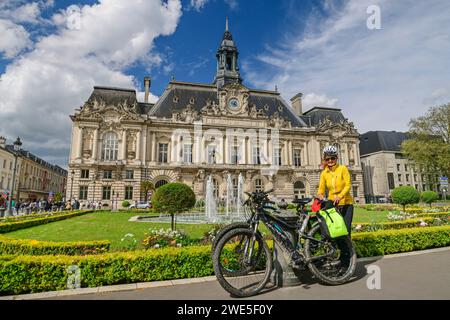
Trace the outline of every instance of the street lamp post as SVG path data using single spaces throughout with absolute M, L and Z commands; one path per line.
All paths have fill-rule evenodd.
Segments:
M 72 201 L 73 191 L 73 185 L 74 175 L 75 173 L 73 169 L 71 172 L 71 184 L 70 197 L 69 201 Z
M 93 182 L 92 200 L 92 205 L 94 203 L 95 199 L 95 179 Z
M 13 175 L 12 188 L 10 193 L 9 204 L 8 215 L 11 216 L 13 215 L 12 206 L 12 201 L 15 185 L 15 180 L 17 165 L 17 160 L 22 142 L 21 143 L 19 136 L 16 141 L 15 141 L 13 145 L 14 147 L 14 156 L 15 158 Z

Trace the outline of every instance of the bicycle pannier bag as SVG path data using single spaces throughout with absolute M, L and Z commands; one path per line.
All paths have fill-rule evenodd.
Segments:
M 322 235 L 326 237 L 332 238 L 336 238 L 342 236 L 348 235 L 348 231 L 345 222 L 343 218 L 335 208 L 331 208 L 326 210 L 320 210 L 317 215 L 319 222 Z

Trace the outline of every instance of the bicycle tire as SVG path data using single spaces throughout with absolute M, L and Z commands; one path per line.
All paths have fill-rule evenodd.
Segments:
M 273 266 L 272 263 L 272 256 L 271 252 L 263 238 L 259 233 L 254 234 L 252 230 L 247 228 L 239 228 L 235 229 L 231 229 L 220 238 L 214 250 L 212 260 L 215 274 L 219 283 L 227 292 L 236 297 L 246 297 L 255 295 L 263 289 L 269 281 Z M 238 236 L 248 237 L 249 239 L 255 235 L 255 243 L 258 243 L 258 248 L 262 247 L 263 250 L 258 250 L 258 254 L 264 252 L 266 259 L 265 258 L 264 274 L 258 282 L 251 288 L 237 288 L 226 279 L 231 278 L 231 272 L 224 272 L 224 268 L 221 263 L 222 253 L 226 254 L 224 247 L 229 241 Z M 250 266 L 235 272 L 234 278 L 250 276 L 249 273 L 256 270 L 254 265 L 250 265 Z M 257 260 L 258 264 L 260 261 L 260 256 Z
M 308 268 L 312 273 L 321 283 L 329 285 L 339 285 L 344 283 L 348 281 L 353 275 L 355 271 L 356 267 L 356 253 L 353 245 L 351 241 L 350 237 L 344 237 L 340 240 L 344 242 L 348 247 L 350 252 L 349 255 L 349 262 L 348 266 L 346 270 L 339 270 L 338 276 L 328 276 L 321 271 L 316 263 L 312 261 L 308 262 Z M 313 248 L 314 245 L 312 240 L 306 239 L 304 248 L 305 254 L 307 260 L 311 259 L 314 255 Z M 320 234 L 320 226 L 316 225 L 309 231 L 308 236 L 312 237 L 316 234 Z M 335 239 L 328 242 L 334 246 L 335 246 Z
M 218 233 L 216 235 L 212 243 L 211 248 L 211 255 L 212 255 L 217 245 L 217 244 L 221 237 L 222 238 L 224 234 L 233 229 L 242 228 L 249 228 L 250 226 L 251 225 L 246 222 L 236 222 L 229 224 L 220 229 Z

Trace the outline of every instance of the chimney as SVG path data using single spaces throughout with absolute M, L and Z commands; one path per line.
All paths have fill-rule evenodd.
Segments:
M 144 77 L 145 96 L 145 98 L 144 102 L 147 103 L 148 103 L 149 93 L 151 81 L 151 78 L 149 77 Z
M 0 136 L 0 147 L 5 148 L 6 146 L 6 138 L 5 138 L 2 136 Z
M 303 94 L 301 93 L 299 93 L 290 99 L 291 101 L 292 107 L 297 115 L 299 116 L 303 114 L 302 109 L 302 98 Z

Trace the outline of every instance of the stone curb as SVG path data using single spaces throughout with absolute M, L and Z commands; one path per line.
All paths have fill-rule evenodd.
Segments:
M 205 282 L 216 281 L 216 276 L 208 276 L 197 278 L 179 279 L 160 281 L 115 285 L 92 288 L 84 288 L 63 290 L 29 294 L 5 296 L 0 296 L 0 300 L 30 300 L 47 298 L 76 295 L 111 292 L 136 290 L 141 289 L 161 287 Z M 400 253 L 383 256 L 379 256 L 360 258 L 356 261 L 360 262 L 371 261 L 383 259 L 387 259 L 431 253 L 438 252 L 449 251 L 450 247 L 445 247 L 439 248 L 403 253 Z

